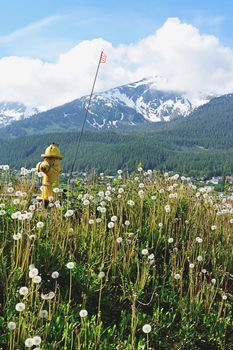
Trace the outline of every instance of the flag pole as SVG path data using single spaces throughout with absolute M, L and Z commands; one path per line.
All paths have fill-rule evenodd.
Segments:
M 81 130 L 79 136 L 75 153 L 74 160 L 72 164 L 71 171 L 69 175 L 68 183 L 70 183 L 72 175 L 76 161 L 78 152 L 80 145 L 81 139 L 83 134 L 84 128 L 86 122 L 90 107 L 92 98 L 94 91 L 95 86 L 98 75 L 99 70 L 100 66 L 101 63 L 105 63 L 106 61 L 106 55 L 102 50 L 101 52 L 98 63 L 94 79 L 91 91 L 89 98 L 88 103 L 85 114 L 84 119 Z

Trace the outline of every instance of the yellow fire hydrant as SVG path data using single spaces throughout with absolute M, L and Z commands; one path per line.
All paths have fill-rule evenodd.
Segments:
M 42 183 L 43 188 L 42 192 L 42 196 L 38 197 L 38 199 L 45 201 L 47 201 L 54 196 L 53 188 L 58 186 L 59 182 L 59 176 L 62 171 L 61 165 L 61 161 L 63 157 L 60 152 L 60 150 L 57 144 L 53 143 L 48 147 L 46 148 L 45 153 L 40 156 L 43 158 L 43 161 L 38 163 L 35 169 L 39 172 L 43 172 L 44 174 L 43 180 Z

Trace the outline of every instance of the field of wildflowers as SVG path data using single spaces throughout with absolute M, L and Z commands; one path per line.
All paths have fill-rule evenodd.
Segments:
M 35 188 L 35 183 L 39 183 L 41 174 L 21 168 L 21 174 L 16 174 L 4 165 L 0 167 L 0 347 L 4 350 L 22 349 L 47 350 L 57 349 L 72 350 L 153 350 L 173 349 L 196 350 L 233 349 L 233 334 L 232 330 L 233 314 L 233 247 L 232 243 L 233 221 L 233 196 L 226 193 L 218 195 L 211 187 L 197 187 L 189 178 L 165 173 L 161 174 L 151 170 L 145 171 L 140 166 L 134 174 L 127 175 L 119 169 L 115 176 L 109 177 L 102 174 L 81 174 L 69 185 L 61 184 L 59 188 L 54 188 L 54 199 L 50 201 L 47 209 L 43 208 L 34 195 L 41 190 Z

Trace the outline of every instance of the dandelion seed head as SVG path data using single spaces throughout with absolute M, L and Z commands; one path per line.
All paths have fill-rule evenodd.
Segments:
M 24 296 L 28 295 L 29 290 L 28 289 L 26 286 L 24 286 L 19 289 L 19 294 Z
M 13 239 L 17 241 L 21 239 L 22 238 L 22 234 L 20 233 L 16 234 L 14 234 L 13 237 Z
M 51 300 L 55 297 L 55 293 L 51 291 L 52 292 L 46 293 L 48 294 L 41 293 L 41 298 L 44 300 Z
M 64 216 L 67 218 L 73 216 L 74 212 L 74 210 L 70 209 L 68 209 Z
M 54 271 L 51 275 L 51 276 L 53 279 L 57 279 L 59 276 L 59 272 L 58 271 Z
M 60 191 L 61 190 L 57 187 L 53 188 L 53 190 L 54 193 L 59 193 Z
M 107 213 L 106 212 L 106 208 L 105 207 L 101 207 L 100 213 L 101 212 L 103 214 Z
M 164 207 L 166 213 L 170 213 L 171 211 L 171 206 L 169 204 Z
M 141 253 L 143 254 L 141 255 L 145 255 L 144 256 L 149 254 L 149 253 L 148 249 L 144 248 L 145 249 L 142 249 Z
M 67 268 L 69 269 L 73 269 L 75 265 L 74 262 L 68 262 L 66 265 Z
M 41 282 L 42 279 L 41 276 L 37 275 L 38 276 L 34 276 L 32 279 L 33 283 L 37 283 L 37 284 Z
M 176 273 L 174 276 L 175 279 L 178 280 L 182 277 L 181 276 L 179 273 Z
M 17 303 L 15 307 L 16 311 L 21 312 L 25 310 L 25 304 L 23 303 Z
M 133 207 L 135 204 L 136 203 L 132 200 L 128 200 L 127 203 L 129 206 Z
M 39 221 L 36 225 L 37 228 L 43 228 L 44 227 L 44 223 L 41 221 Z
M 40 310 L 39 315 L 40 318 L 47 318 L 48 316 L 48 311 L 44 309 L 45 310 Z
M 7 324 L 9 325 L 7 325 L 9 330 L 12 331 L 16 329 L 16 323 L 12 321 Z
M 88 313 L 87 310 L 84 309 L 80 311 L 79 314 L 81 318 L 87 317 Z
M 110 229 L 114 227 L 114 223 L 113 222 L 109 222 L 108 224 L 108 228 L 110 228 Z
M 83 204 L 84 206 L 88 206 L 90 203 L 91 202 L 87 199 L 84 199 Z
M 100 271 L 98 275 L 99 278 L 101 279 L 105 277 L 105 273 L 102 271 Z
M 29 277 L 32 278 L 33 278 L 38 275 L 39 272 L 37 268 L 33 268 L 31 269 L 30 269 L 29 273 Z
M 27 338 L 25 341 L 25 346 L 29 348 L 33 347 L 34 346 L 34 342 L 33 338 Z
M 149 334 L 150 333 L 152 329 L 150 324 L 146 324 L 142 327 L 142 331 L 146 334 Z
M 33 339 L 34 345 L 36 345 L 36 346 L 41 344 L 41 337 L 39 336 L 34 336 Z

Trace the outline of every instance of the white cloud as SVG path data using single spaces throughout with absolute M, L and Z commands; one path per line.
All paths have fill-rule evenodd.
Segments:
M 166 77 L 166 83 L 161 83 L 160 89 L 170 89 L 182 91 L 194 97 L 200 92 L 221 94 L 233 91 L 233 51 L 229 48 L 223 46 L 215 36 L 201 34 L 198 29 L 188 23 L 182 23 L 178 18 L 170 18 L 152 35 L 129 45 L 120 45 L 115 47 L 110 43 L 101 38 L 88 41 L 83 41 L 67 52 L 60 55 L 55 63 L 44 62 L 38 59 L 19 57 L 5 57 L 0 60 L 0 100 L 14 100 L 23 102 L 30 105 L 48 108 L 62 104 L 89 93 L 94 76 L 100 51 L 104 50 L 108 56 L 106 64 L 101 65 L 96 91 L 101 91 L 122 84 L 136 81 L 148 76 L 158 75 Z

